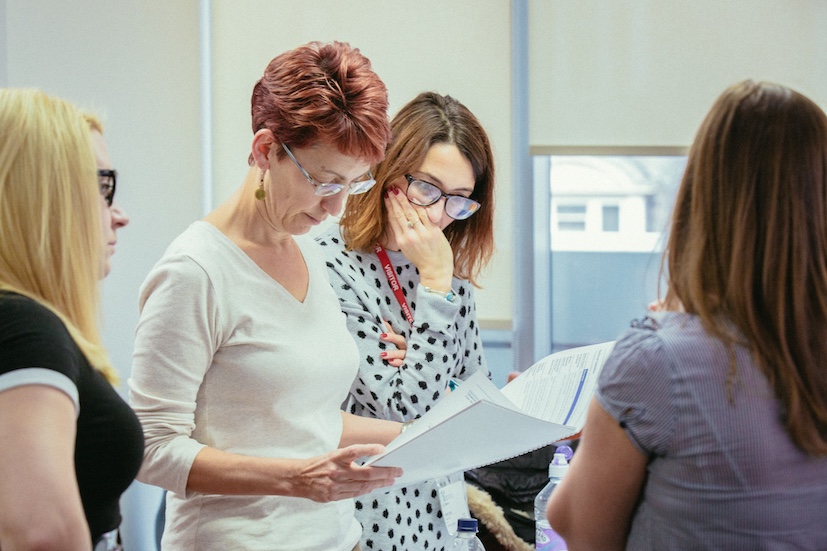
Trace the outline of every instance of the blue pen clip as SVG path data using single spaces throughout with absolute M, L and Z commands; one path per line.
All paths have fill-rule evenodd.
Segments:
M 458 387 L 459 383 L 457 380 L 452 378 L 452 379 L 449 380 L 449 387 L 450 391 L 453 391 Z

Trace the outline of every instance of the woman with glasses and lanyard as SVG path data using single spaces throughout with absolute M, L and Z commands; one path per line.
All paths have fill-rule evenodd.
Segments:
M 114 251 L 115 231 L 129 221 L 121 211 L 113 208 L 114 174 L 111 170 L 96 118 L 85 115 L 67 102 L 36 90 L 0 90 L 0 281 L 0 549 L 41 549 L 114 551 L 120 548 L 117 532 L 121 519 L 118 500 L 137 474 L 143 453 L 143 437 L 137 417 L 116 391 L 117 374 L 100 342 L 98 323 L 99 279 L 109 272 L 109 258 Z
M 349 198 L 340 224 L 317 239 L 326 257 L 331 279 L 359 350 L 360 370 L 345 404 L 347 411 L 366 417 L 410 422 L 423 414 L 448 392 L 452 380 L 462 380 L 479 371 L 488 374 L 481 344 L 474 302 L 474 280 L 491 256 L 493 248 L 494 162 L 488 136 L 476 117 L 456 99 L 434 93 L 422 93 L 402 108 L 391 123 L 393 138 L 384 160 L 375 168 L 378 185 L 365 194 Z M 450 478 L 357 499 L 357 516 L 364 526 L 362 544 L 364 549 L 441 549 L 450 544 L 458 516 L 468 516 L 462 474 Z
M 301 235 L 340 210 L 346 196 L 374 185 L 370 165 L 382 160 L 389 137 L 386 88 L 360 52 L 343 43 L 311 43 L 273 58 L 252 92 L 252 143 L 248 175 L 236 193 L 201 221 L 195 222 L 172 243 L 142 285 L 129 399 L 142 422 L 147 443 L 140 480 L 168 489 L 162 548 L 181 550 L 221 549 L 350 551 L 357 547 L 362 528 L 354 517 L 353 497 L 392 483 L 400 469 L 360 467 L 353 460 L 378 453 L 401 432 L 401 424 L 344 414 L 340 409 L 358 369 L 357 349 L 344 321 L 316 244 Z

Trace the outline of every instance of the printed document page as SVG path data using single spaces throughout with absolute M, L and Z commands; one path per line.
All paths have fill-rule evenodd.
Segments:
M 455 417 L 465 411 L 475 403 L 483 400 L 507 409 L 519 411 L 483 373 L 477 372 L 459 385 L 456 389 L 442 399 L 429 411 L 414 423 L 402 434 L 386 446 L 385 455 L 431 430 L 437 425 L 445 422 Z
M 596 387 L 598 376 L 603 365 L 614 347 L 615 341 L 557 352 L 542 359 L 505 386 L 502 390 L 502 394 L 511 400 L 521 411 L 535 417 L 559 424 L 576 426 L 579 430 L 583 426 L 589 403 Z
M 387 446 L 384 453 L 367 459 L 366 465 L 401 467 L 404 472 L 392 489 L 493 463 L 522 454 L 576 434 L 585 422 L 585 413 L 595 388 L 597 377 L 615 342 L 611 342 L 569 350 L 548 356 L 524 372 L 501 391 L 483 374 L 478 373 L 463 382 Z

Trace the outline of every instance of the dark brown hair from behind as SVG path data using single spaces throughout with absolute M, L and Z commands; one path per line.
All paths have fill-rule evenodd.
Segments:
M 387 113 L 388 105 L 387 91 L 385 85 L 371 68 L 371 62 L 358 50 L 343 42 L 322 43 L 312 42 L 279 55 L 269 63 L 262 77 L 254 87 L 251 100 L 252 128 L 254 133 L 263 128 L 269 129 L 279 142 L 300 148 L 319 142 L 335 146 L 340 153 L 375 164 L 381 160 L 391 136 Z M 281 159 L 285 154 L 279 147 L 276 152 Z
M 456 276 L 476 284 L 475 279 L 493 255 L 494 169 L 494 160 L 489 138 L 477 118 L 461 103 L 450 96 L 425 91 L 403 106 L 391 122 L 393 137 L 384 161 L 377 166 L 375 172 L 377 183 L 368 193 L 349 197 L 341 221 L 342 234 L 349 248 L 360 251 L 370 251 L 386 230 L 387 216 L 383 199 L 384 191 L 404 175 L 418 170 L 431 146 L 443 143 L 455 145 L 464 157 L 472 164 L 476 187 L 470 197 L 481 204 L 480 209 L 468 219 L 454 221 L 444 230 L 453 250 Z
M 690 150 L 687 166 L 677 197 L 665 259 L 668 269 L 667 309 L 682 308 L 700 317 L 706 329 L 729 345 L 744 344 L 752 350 L 781 403 L 784 424 L 796 445 L 811 456 L 827 456 L 827 223 L 827 116 L 814 102 L 799 93 L 779 85 L 744 81 L 729 88 L 720 96 L 705 119 Z M 742 338 L 727 330 L 727 322 L 734 322 Z M 736 376 L 734 361 L 730 377 Z

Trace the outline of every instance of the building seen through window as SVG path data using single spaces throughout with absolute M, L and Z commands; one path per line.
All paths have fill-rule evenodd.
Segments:
M 630 321 L 645 316 L 647 304 L 657 298 L 660 262 L 674 199 L 685 167 L 686 156 L 647 156 L 551 155 L 546 188 L 550 194 L 550 289 L 536 295 L 550 297 L 552 346 L 556 350 L 615 339 L 628 328 Z
M 671 207 L 685 164 L 685 156 L 618 156 L 558 155 L 551 157 L 549 184 L 551 196 L 551 236 L 552 250 L 567 251 L 610 251 L 651 252 L 657 250 L 662 231 L 666 228 Z
M 643 155 L 628 154 L 592 155 L 593 148 L 586 148 L 589 154 L 570 154 L 578 148 L 566 147 L 566 154 L 533 153 L 534 212 L 531 222 L 535 232 L 535 271 L 529 284 L 533 286 L 534 307 L 535 357 L 539 358 L 553 351 L 616 339 L 628 328 L 631 321 L 645 316 L 648 304 L 657 298 L 660 262 L 675 196 L 685 167 L 684 148 L 653 148 L 654 153 Z M 507 370 L 498 367 L 514 365 L 510 338 L 495 330 L 483 330 L 486 355 L 496 383 L 503 386 Z

